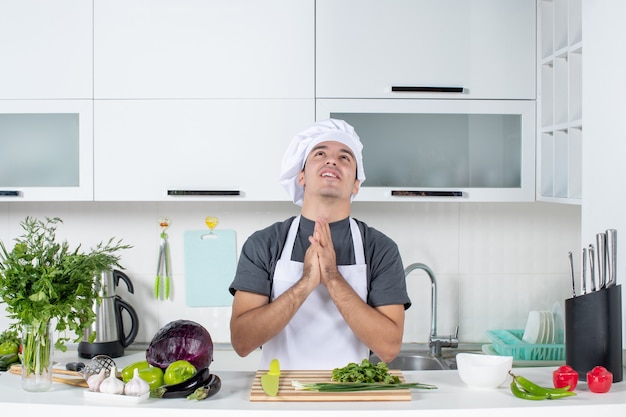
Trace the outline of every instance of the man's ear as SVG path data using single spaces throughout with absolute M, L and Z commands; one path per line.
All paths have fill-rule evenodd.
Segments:
M 299 185 L 304 187 L 305 183 L 304 178 L 304 169 L 303 169 L 299 172 L 298 177 L 298 183 Z
M 360 187 L 360 180 L 358 179 L 356 179 L 354 183 L 352 194 L 355 195 L 357 195 L 359 191 Z

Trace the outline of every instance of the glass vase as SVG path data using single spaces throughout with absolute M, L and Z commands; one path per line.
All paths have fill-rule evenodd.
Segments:
M 53 354 L 53 344 L 51 326 L 49 322 L 43 323 L 35 323 L 23 325 L 22 334 L 22 387 L 25 391 L 38 392 L 46 391 L 50 390 L 52 386 L 53 362 L 52 358 Z

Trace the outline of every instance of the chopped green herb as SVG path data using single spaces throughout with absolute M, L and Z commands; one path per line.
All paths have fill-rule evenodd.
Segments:
M 332 372 L 332 381 L 339 382 L 377 383 L 392 384 L 396 384 L 400 383 L 399 377 L 390 374 L 386 363 L 380 362 L 375 365 L 371 363 L 368 359 L 363 359 L 360 365 L 355 363 L 350 363 L 346 366 L 342 368 L 335 368 Z

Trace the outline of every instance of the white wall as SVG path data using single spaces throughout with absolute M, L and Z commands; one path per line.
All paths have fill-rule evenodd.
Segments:
M 458 324 L 461 342 L 487 342 L 485 331 L 489 329 L 525 327 L 528 310 L 551 309 L 555 301 L 562 301 L 571 295 L 566 253 L 580 246 L 580 207 L 542 203 L 361 203 L 354 201 L 353 216 L 386 233 L 399 244 L 405 267 L 414 262 L 423 262 L 430 266 L 438 277 L 439 319 L 439 334 L 451 334 Z M 137 341 L 148 342 L 157 330 L 169 321 L 182 318 L 198 321 L 207 327 L 216 342 L 228 343 L 230 308 L 191 308 L 185 306 L 184 284 L 183 231 L 205 229 L 204 217 L 215 214 L 220 220 L 218 228 L 236 229 L 238 248 L 253 231 L 297 213 L 297 207 L 289 203 L 118 203 L 0 203 L 0 239 L 10 246 L 13 239 L 22 232 L 18 222 L 28 215 L 40 218 L 58 216 L 65 222 L 58 229 L 58 238 L 67 239 L 72 247 L 80 243 L 87 248 L 111 237 L 121 238 L 135 247 L 123 253 L 122 264 L 135 285 L 135 294 L 127 294 L 123 288 L 119 294 L 138 311 L 141 321 Z M 413 305 L 407 313 L 405 342 L 425 342 L 429 333 L 430 305 L 430 285 L 424 272 L 416 271 L 409 276 L 408 286 Z M 160 231 L 156 220 L 164 214 L 173 221 L 168 233 L 172 252 L 173 286 L 171 301 L 154 301 L 153 290 Z M 7 328 L 9 321 L 4 316 L 0 320 L 0 329 Z
M 584 120 L 583 143 L 583 202 L 581 216 L 581 246 L 593 242 L 595 234 L 610 228 L 618 229 L 618 263 L 617 280 L 618 284 L 624 284 L 626 251 L 626 137 L 624 129 L 626 118 L 626 96 L 623 89 L 626 71 L 626 28 L 623 23 L 626 12 L 626 2 L 619 0 L 584 0 L 582 17 L 583 21 L 583 116 Z M 626 329 L 626 310 L 622 293 L 622 325 Z M 626 340 L 626 331 L 622 330 L 623 338 Z

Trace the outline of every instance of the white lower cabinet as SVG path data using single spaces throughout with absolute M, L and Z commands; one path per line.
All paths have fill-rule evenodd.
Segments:
M 287 193 L 279 186 L 278 179 L 283 153 L 293 136 L 311 124 L 314 119 L 314 99 L 229 99 L 225 100 L 96 100 L 94 108 L 95 201 L 189 201 L 200 200 L 223 201 L 288 201 Z

